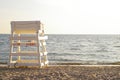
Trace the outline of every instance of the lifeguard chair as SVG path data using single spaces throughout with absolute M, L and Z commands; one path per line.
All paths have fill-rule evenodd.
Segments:
M 36 66 L 40 67 L 47 66 L 48 64 L 47 54 L 46 47 L 45 48 L 46 43 L 45 40 L 49 37 L 45 36 L 44 35 L 44 28 L 43 24 L 39 21 L 12 21 L 11 24 L 11 29 L 10 44 L 10 50 L 9 61 L 8 65 L 11 67 L 22 66 Z M 25 46 L 30 47 L 28 46 L 33 46 L 37 49 L 33 50 L 32 51 L 32 47 L 30 50 L 26 50 L 25 47 Z M 29 59 L 25 58 L 25 57 L 34 57 L 36 58 Z M 25 59 L 20 58 L 23 57 L 24 57 L 24 58 Z M 23 46 L 24 48 L 24 49 L 22 48 Z

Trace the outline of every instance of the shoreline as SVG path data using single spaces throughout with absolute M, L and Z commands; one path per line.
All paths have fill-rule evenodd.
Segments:
M 120 80 L 120 66 L 115 66 L 115 65 L 110 66 L 110 65 L 105 66 L 101 65 L 103 66 L 94 65 L 96 66 L 87 65 L 89 66 L 85 65 L 76 65 L 78 66 L 74 65 L 51 65 L 53 66 L 49 66 L 45 68 L 39 68 L 41 69 L 35 68 L 15 68 L 1 67 L 0 65 L 0 80 Z
M 53 63 L 55 64 L 51 63 L 47 66 L 49 67 L 37 68 L 39 67 L 29 67 L 23 66 L 14 68 L 13 66 L 13 68 L 9 68 L 7 64 L 4 63 L 0 64 L 0 80 L 120 80 L 120 64 L 119 66 L 117 61 L 117 64 L 111 65 L 112 64 L 106 65 L 105 64 L 99 65 L 92 65 L 88 64 L 90 65 L 84 64 L 84 65 L 80 63 Z
M 88 64 L 74 63 L 56 63 L 54 64 L 49 64 L 48 67 L 57 67 L 58 65 L 58 67 L 62 66 L 66 67 L 64 66 L 72 66 L 85 67 L 120 67 L 120 65 L 118 64 L 99 64 L 93 65 L 95 64 L 90 65 L 92 64 Z M 38 67 L 26 66 L 21 66 L 19 67 L 16 68 L 36 68 Z M 9 68 L 7 64 L 0 64 L 0 69 L 1 67 L 5 68 Z M 14 66 L 13 68 L 15 68 Z
M 89 63 L 85 63 L 73 62 L 51 62 L 53 63 L 49 63 L 49 65 L 92 65 L 90 66 L 95 65 L 104 65 L 102 66 L 107 65 L 120 65 L 120 62 L 107 63 L 102 63 L 92 64 L 88 62 Z M 7 62 L 0 62 L 0 65 L 7 65 Z

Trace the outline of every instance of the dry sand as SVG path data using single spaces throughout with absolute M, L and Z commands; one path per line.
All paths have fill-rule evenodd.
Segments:
M 71 65 L 73 66 L 67 65 L 61 66 L 57 65 L 59 66 L 50 66 L 46 68 L 39 69 L 35 68 L 8 68 L 5 66 L 0 66 L 0 80 L 120 80 L 120 66 L 79 66 Z

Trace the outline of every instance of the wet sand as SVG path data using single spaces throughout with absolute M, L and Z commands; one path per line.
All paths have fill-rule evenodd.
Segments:
M 78 66 L 74 65 L 70 66 L 71 65 L 56 65 L 54 66 L 48 66 L 50 67 L 40 69 L 36 68 L 9 68 L 5 66 L 0 66 L 0 80 L 120 80 L 120 66 L 90 66 L 82 65 L 84 66 L 76 65 Z

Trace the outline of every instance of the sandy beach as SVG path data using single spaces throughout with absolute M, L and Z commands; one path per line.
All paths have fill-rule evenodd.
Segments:
M 0 80 L 120 80 L 120 66 L 90 66 L 82 65 L 84 66 L 79 65 L 75 66 L 77 65 L 57 65 L 53 66 L 49 66 L 46 68 L 40 68 L 42 69 L 34 68 L 9 68 L 6 66 L 0 66 Z

